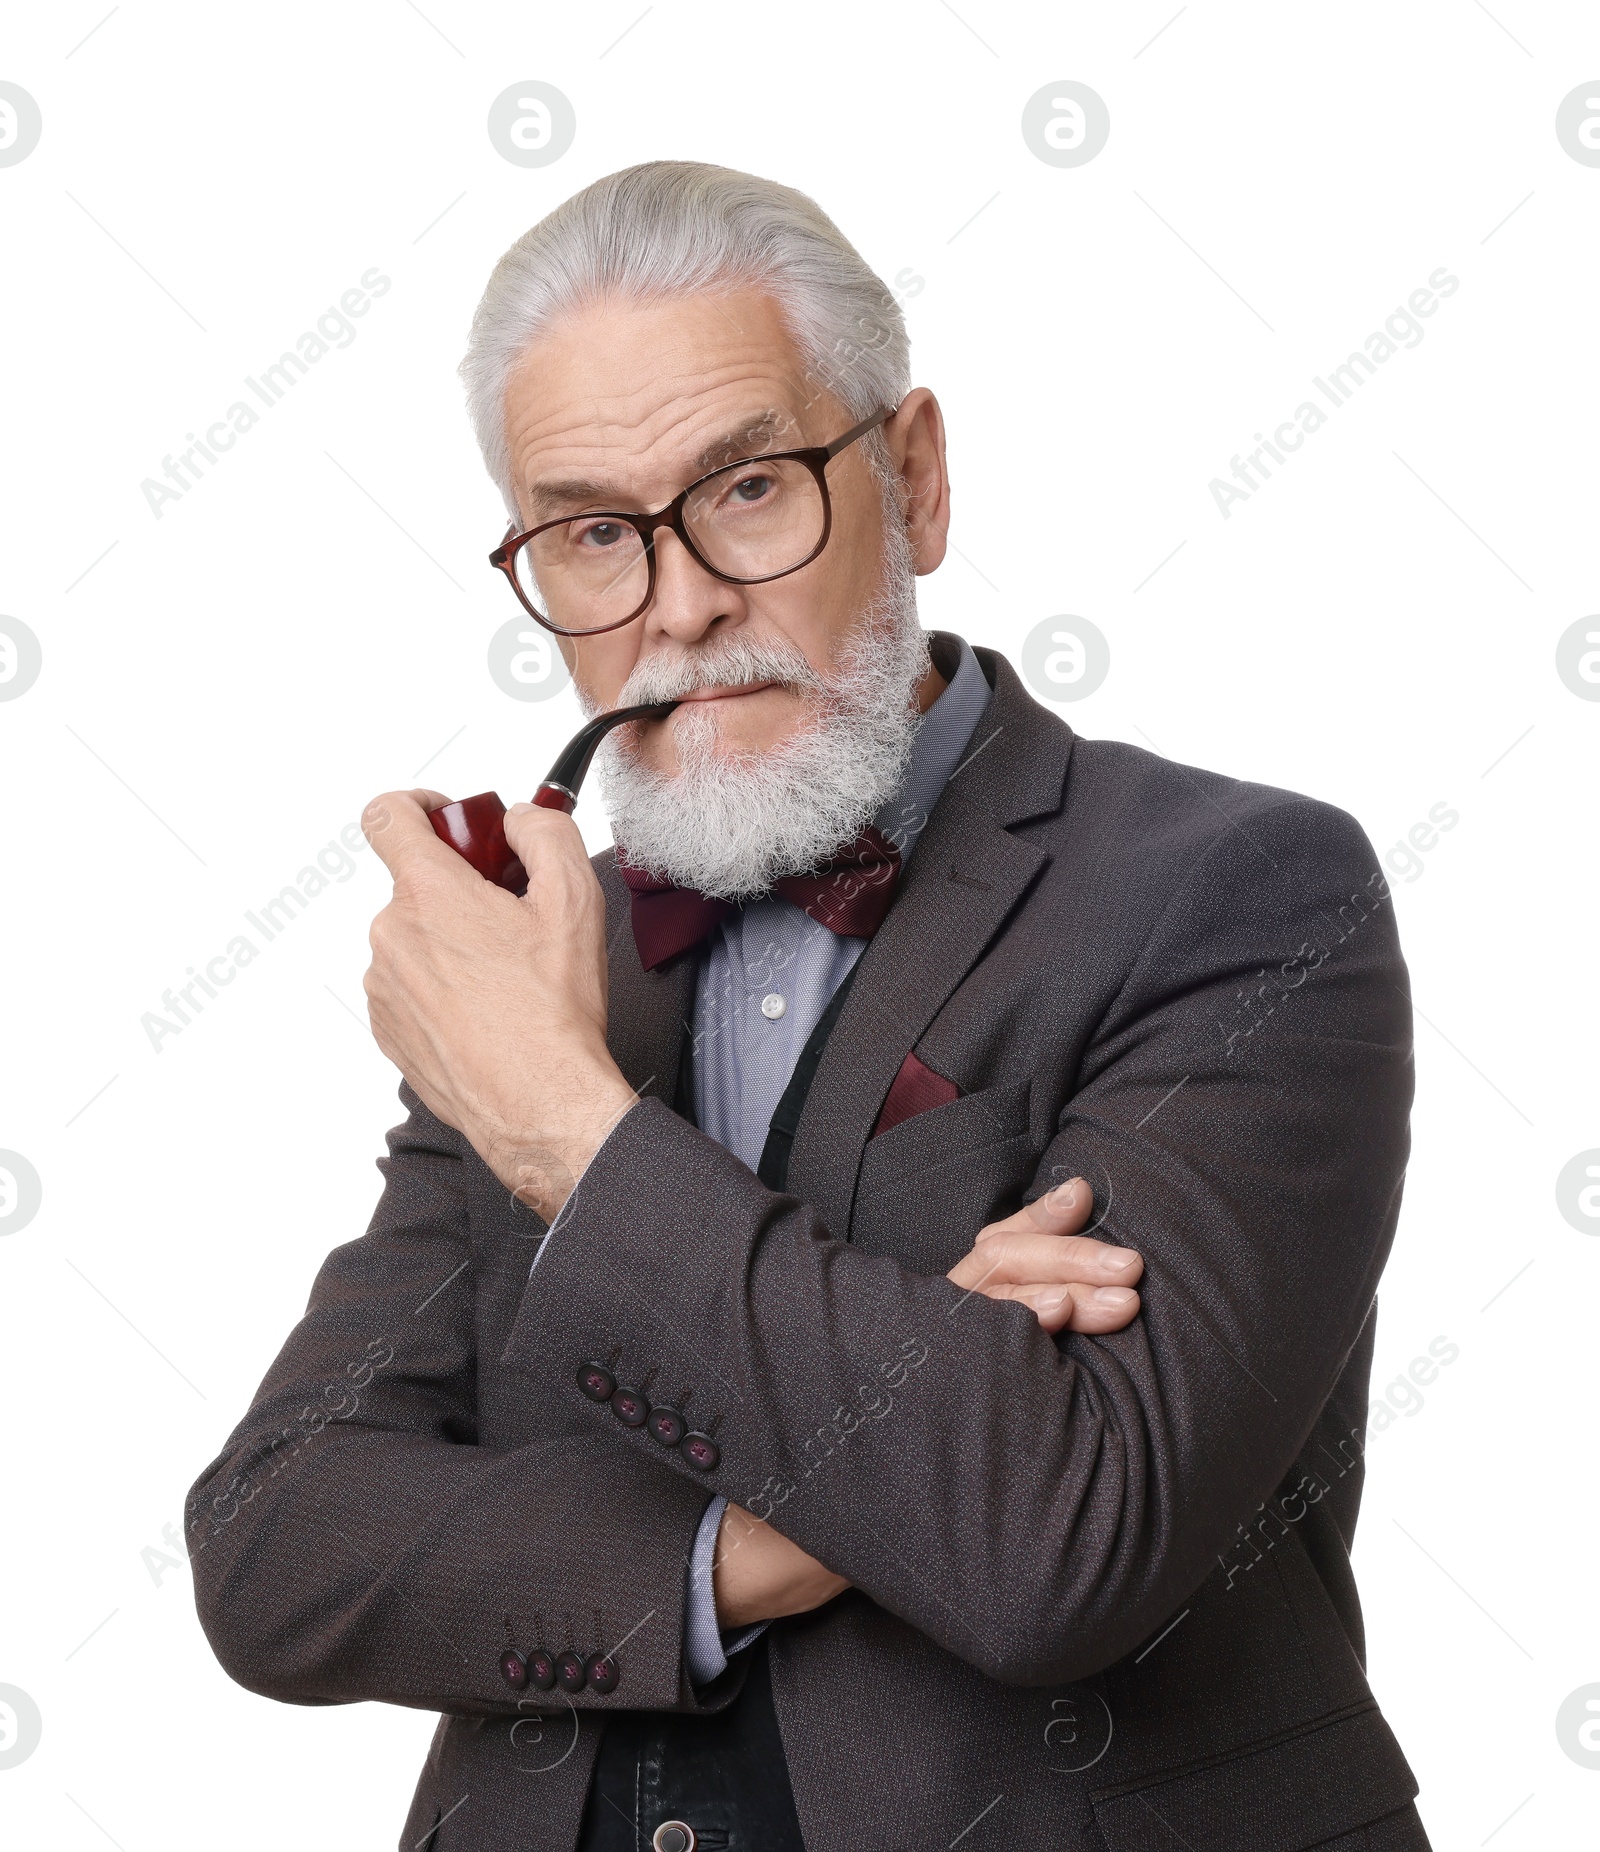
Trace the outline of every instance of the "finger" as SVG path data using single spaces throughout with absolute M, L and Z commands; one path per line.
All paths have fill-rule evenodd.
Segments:
M 1102 1241 L 1094 1237 L 1073 1235 L 1056 1239 L 1057 1264 L 1069 1270 L 1062 1277 L 1086 1281 L 1092 1284 L 1132 1285 L 1142 1276 L 1144 1265 L 1142 1255 L 1136 1250 Z
M 1077 1282 L 1090 1284 L 1127 1285 L 1142 1276 L 1143 1258 L 1134 1250 L 1115 1247 L 1090 1237 L 1045 1235 L 1013 1229 L 997 1232 L 977 1244 L 947 1276 L 960 1285 L 974 1289 L 981 1283 L 1055 1285 Z
M 1093 1209 L 1093 1192 L 1082 1177 L 1070 1179 L 1003 1220 L 990 1224 L 980 1231 L 979 1240 L 987 1239 L 1000 1232 L 1020 1231 L 1065 1235 L 1078 1233 L 1088 1221 Z
M 990 1242 L 985 1251 L 1001 1259 L 1002 1276 L 1020 1282 L 1034 1281 L 1058 1283 L 1079 1282 L 1130 1285 L 1142 1275 L 1143 1257 L 1135 1250 L 1104 1242 L 1094 1237 L 1043 1235 L 1030 1230 L 1011 1230 L 997 1242 Z
M 529 874 L 525 904 L 536 911 L 565 920 L 581 919 L 584 908 L 603 909 L 601 891 L 579 829 L 568 814 L 521 802 L 509 808 L 505 820 L 506 840 Z
M 505 831 L 508 844 L 530 871 L 534 863 L 553 857 L 576 858 L 587 864 L 587 856 L 577 824 L 569 814 L 525 802 L 518 802 L 509 807 L 505 817 Z
M 1139 1313 L 1142 1304 L 1139 1293 L 1127 1287 L 1073 1284 L 1067 1288 L 1071 1306 L 1069 1326 L 1072 1331 L 1092 1335 L 1102 1335 L 1125 1329 Z
M 425 788 L 383 793 L 368 804 L 361 815 L 361 826 L 370 844 L 393 876 L 399 872 L 402 865 L 422 855 L 433 861 L 435 849 L 450 854 L 427 820 L 427 813 L 450 801 L 438 792 Z
M 1015 1301 L 1032 1311 L 1046 1331 L 1054 1333 L 1064 1328 L 1090 1335 L 1102 1335 L 1125 1328 L 1140 1310 L 1139 1294 L 1123 1288 L 1096 1288 L 1082 1285 L 1046 1286 L 993 1284 L 981 1289 L 985 1297 Z
M 1093 1207 L 1093 1194 L 1085 1179 L 1075 1176 L 1024 1207 L 1018 1218 L 1040 1232 L 1054 1234 L 1077 1234 L 1088 1221 Z

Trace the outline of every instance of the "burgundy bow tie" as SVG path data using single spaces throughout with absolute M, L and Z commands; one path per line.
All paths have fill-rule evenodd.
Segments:
M 799 907 L 816 922 L 842 937 L 872 938 L 890 907 L 900 870 L 900 850 L 881 833 L 870 826 L 816 873 L 779 879 L 772 890 Z M 732 902 L 708 896 L 628 865 L 619 849 L 616 866 L 631 891 L 631 924 L 644 969 L 653 970 L 702 940 L 735 909 Z

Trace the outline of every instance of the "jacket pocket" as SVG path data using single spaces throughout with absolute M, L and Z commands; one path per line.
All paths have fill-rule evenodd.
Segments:
M 1038 1162 L 1027 1115 L 1028 1089 L 1025 1085 L 984 1089 L 923 1111 L 869 1140 L 862 1155 L 849 1230 L 850 1241 L 867 1251 L 889 1254 L 917 1272 L 943 1274 L 969 1250 L 982 1225 L 1014 1209 Z
M 1201 1767 L 1130 1787 L 1090 1795 L 1096 1823 L 1111 1852 L 1172 1852 L 1173 1846 L 1188 1845 L 1192 1852 L 1300 1852 L 1406 1807 L 1419 1787 L 1388 1725 L 1375 1705 Z
M 949 1100 L 909 1116 L 869 1139 L 865 1152 L 862 1177 L 888 1173 L 905 1168 L 932 1169 L 1028 1131 L 1029 1081 L 987 1087 Z

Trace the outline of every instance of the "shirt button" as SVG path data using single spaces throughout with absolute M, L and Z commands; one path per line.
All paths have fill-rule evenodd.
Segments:
M 763 1015 L 769 1020 L 778 1020 L 785 1014 L 787 1005 L 784 997 L 773 991 L 762 998 L 760 1006 Z

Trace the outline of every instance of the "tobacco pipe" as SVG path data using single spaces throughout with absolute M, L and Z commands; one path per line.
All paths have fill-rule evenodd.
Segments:
M 487 879 L 520 897 L 528 887 L 527 873 L 507 842 L 504 825 L 506 807 L 496 792 L 487 792 L 442 806 L 428 814 L 435 833 Z M 555 761 L 531 800 L 536 805 L 571 815 L 595 751 L 603 737 L 619 724 L 643 718 L 665 718 L 679 703 L 675 701 L 631 706 L 597 716 L 576 733 Z

